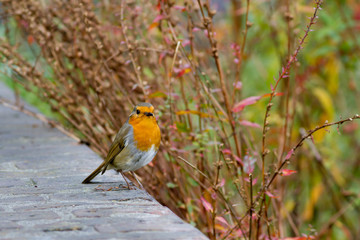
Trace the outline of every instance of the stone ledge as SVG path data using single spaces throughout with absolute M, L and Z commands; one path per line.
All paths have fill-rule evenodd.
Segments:
M 116 188 L 120 183 L 127 186 L 121 176 L 108 172 L 97 179 L 98 183 L 82 185 L 81 181 L 102 161 L 94 152 L 58 131 L 23 113 L 15 111 L 0 104 L 0 239 L 130 239 L 208 239 L 199 230 L 181 220 L 167 208 L 161 205 L 145 191 L 121 189 Z M 13 99 L 13 93 L 0 82 L 0 98 Z M 108 191 L 103 191 L 111 188 L 114 190 Z

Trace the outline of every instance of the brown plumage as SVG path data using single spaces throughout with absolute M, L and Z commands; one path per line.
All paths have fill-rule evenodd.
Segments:
M 116 169 L 121 173 L 131 171 L 135 171 L 152 161 L 156 154 L 159 148 L 161 136 L 159 127 L 158 126 L 154 114 L 154 109 L 152 105 L 148 103 L 141 103 L 136 105 L 133 111 L 130 115 L 127 121 L 121 128 L 117 134 L 103 163 L 88 176 L 82 183 L 88 183 L 101 172 L 103 174 L 108 169 Z

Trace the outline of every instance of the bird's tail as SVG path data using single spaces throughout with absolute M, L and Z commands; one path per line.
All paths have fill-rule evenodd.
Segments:
M 96 169 L 84 180 L 83 181 L 82 183 L 84 184 L 88 183 L 94 178 L 102 171 L 105 166 L 105 161 Z

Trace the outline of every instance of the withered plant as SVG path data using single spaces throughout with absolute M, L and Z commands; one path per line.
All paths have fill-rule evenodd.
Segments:
M 167 206 L 183 219 L 193 224 L 212 239 L 277 239 L 292 235 L 306 239 L 330 234 L 332 226 L 338 220 L 346 224 L 350 221 L 344 214 L 344 209 L 354 204 L 354 196 L 336 193 L 329 199 L 336 205 L 331 218 L 321 222 L 323 227 L 318 232 L 309 229 L 300 213 L 301 205 L 295 195 L 296 206 L 286 205 L 288 182 L 302 167 L 297 164 L 287 164 L 300 159 L 293 157 L 302 144 L 316 132 L 327 127 L 358 119 L 359 115 L 331 123 L 326 122 L 316 127 L 306 121 L 299 122 L 312 131 L 300 133 L 295 131 L 297 108 L 302 107 L 302 95 L 305 91 L 300 78 L 306 78 L 297 60 L 307 42 L 311 42 L 311 32 L 316 26 L 322 1 L 306 2 L 304 6 L 311 9 L 295 16 L 298 10 L 291 0 L 274 3 L 276 9 L 273 14 L 266 3 L 253 3 L 249 1 L 231 1 L 231 16 L 216 12 L 209 1 L 130 1 L 50 0 L 46 1 L 28 0 L 1 0 L 2 20 L 4 24 L 4 36 L 0 44 L 2 74 L 13 80 L 17 86 L 34 93 L 51 108 L 59 122 L 104 158 L 111 140 L 126 119 L 133 106 L 140 101 L 149 101 L 155 106 L 162 135 L 162 142 L 160 151 L 153 163 L 137 172 L 145 187 L 156 199 Z M 279 73 L 274 80 L 258 79 L 263 91 L 257 91 L 255 96 L 245 97 L 244 93 L 247 62 L 251 62 L 256 48 L 263 41 L 273 42 L 277 53 L 275 62 L 279 62 Z M 265 32 L 251 21 L 252 10 L 257 15 L 264 15 L 270 19 L 279 14 L 276 24 L 268 23 L 269 29 Z M 324 178 L 330 179 L 322 161 L 318 159 L 318 164 L 324 171 Z M 349 234 L 356 236 L 356 225 L 349 225 Z M 326 184 L 329 191 L 338 186 L 336 182 Z M 261 103 L 257 109 L 251 110 L 257 102 Z M 259 73 L 268 71 L 257 66 Z M 278 121 L 271 121 L 273 113 Z M 317 150 L 310 140 L 308 145 Z M 293 188 L 294 195 L 300 189 Z M 248 114 L 243 108 L 250 109 Z

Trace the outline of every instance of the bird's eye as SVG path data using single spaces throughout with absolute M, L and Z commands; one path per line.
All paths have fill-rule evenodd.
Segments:
M 137 109 L 136 113 L 139 114 L 140 114 L 140 110 Z

